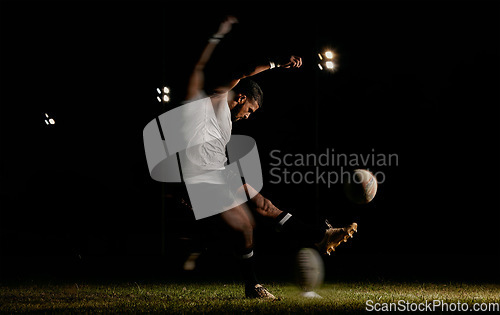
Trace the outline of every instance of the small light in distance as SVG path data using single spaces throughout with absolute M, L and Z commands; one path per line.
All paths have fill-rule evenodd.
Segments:
M 163 101 L 165 102 L 169 102 L 170 99 L 168 95 L 164 95 L 163 97 Z
M 160 97 L 161 96 L 157 96 L 158 103 L 159 102 L 161 102 L 162 101 Z
M 48 119 L 49 117 L 49 116 L 46 112 L 45 115 Z
M 334 69 L 334 63 L 331 61 L 327 61 L 326 63 L 326 67 L 329 69 Z
M 49 122 L 52 126 L 53 125 L 55 124 L 55 120 L 51 118 L 50 117 Z
M 170 92 L 169 88 L 167 87 L 163 87 L 163 92 L 167 94 L 168 93 Z
M 325 53 L 325 57 L 329 59 L 333 59 L 333 53 L 330 51 L 326 51 Z
M 161 94 L 161 91 L 158 87 L 157 90 L 158 94 Z
M 323 58 L 321 54 L 319 53 L 318 52 L 318 56 L 320 60 L 323 60 Z
M 323 70 L 323 68 L 321 64 L 318 64 L 319 69 L 322 70 Z
M 49 125 L 49 121 L 47 120 L 45 120 L 46 125 Z

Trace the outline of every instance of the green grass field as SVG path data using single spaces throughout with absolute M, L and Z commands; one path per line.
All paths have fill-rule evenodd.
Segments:
M 327 283 L 315 291 L 324 297 L 320 299 L 301 298 L 299 289 L 291 283 L 278 283 L 268 284 L 267 288 L 280 299 L 273 301 L 266 301 L 245 299 L 243 286 L 233 283 L 203 283 L 143 284 L 134 282 L 128 283 L 102 285 L 81 283 L 50 285 L 0 285 L 0 311 L 8 313 L 15 312 L 136 312 L 153 312 L 186 313 L 198 312 L 209 313 L 239 313 L 243 312 L 262 313 L 321 313 L 366 311 L 366 301 L 371 299 L 375 303 L 396 303 L 400 300 L 410 303 L 421 303 L 427 301 L 438 300 L 449 303 L 467 303 L 467 308 L 472 309 L 474 303 L 484 303 L 480 307 L 494 307 L 498 310 L 500 299 L 500 284 L 462 284 L 454 283 L 442 284 L 420 283 L 365 283 L 361 282 L 343 283 Z

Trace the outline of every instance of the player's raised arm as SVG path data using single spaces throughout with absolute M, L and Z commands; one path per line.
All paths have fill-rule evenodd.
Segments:
M 193 72 L 190 77 L 187 90 L 186 100 L 194 99 L 204 87 L 204 69 L 212 54 L 215 48 L 221 39 L 227 34 L 231 31 L 233 24 L 238 22 L 236 18 L 229 15 L 220 25 L 219 29 L 209 40 L 207 45 L 204 49 L 199 59 L 194 68 Z
M 234 70 L 229 72 L 229 74 L 225 80 L 224 80 L 214 88 L 214 93 L 224 93 L 230 90 L 236 86 L 240 80 L 257 74 L 266 70 L 272 69 L 276 67 L 287 68 L 297 68 L 301 67 L 302 63 L 302 58 L 295 56 L 287 56 L 285 57 L 269 58 L 265 58 L 256 62 L 252 62 L 234 69 Z

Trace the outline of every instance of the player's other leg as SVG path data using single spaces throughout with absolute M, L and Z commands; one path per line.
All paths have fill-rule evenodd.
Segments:
M 290 213 L 284 212 L 273 205 L 272 202 L 253 189 L 250 185 L 245 184 L 245 188 L 248 194 L 253 197 L 251 199 L 255 207 L 255 212 L 262 216 L 275 219 L 278 231 L 290 232 L 296 235 L 300 235 L 304 238 L 304 242 L 317 247 L 320 253 L 329 255 L 338 246 L 342 243 L 353 237 L 353 235 L 357 230 L 357 223 L 353 223 L 348 226 L 340 228 L 334 228 L 327 220 L 326 223 L 328 227 L 326 230 L 315 228 L 300 221 Z
M 255 227 L 255 221 L 251 212 L 246 204 L 242 204 L 220 214 L 220 216 L 225 223 L 238 235 L 237 244 L 237 251 L 239 258 L 241 272 L 243 276 L 245 284 L 245 297 L 254 298 L 275 299 L 275 297 L 260 284 L 255 275 L 255 257 L 253 247 L 253 231 Z

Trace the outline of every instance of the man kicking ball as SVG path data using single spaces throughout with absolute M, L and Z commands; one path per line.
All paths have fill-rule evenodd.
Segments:
M 261 88 L 253 81 L 247 78 L 264 71 L 279 67 L 287 69 L 300 68 L 302 64 L 302 58 L 294 56 L 266 60 L 248 65 L 241 69 L 232 69 L 227 77 L 218 82 L 205 82 L 204 69 L 218 43 L 231 31 L 232 25 L 238 21 L 233 17 L 228 17 L 220 26 L 218 31 L 209 40 L 194 68 L 188 84 L 186 103 L 198 103 L 200 113 L 186 118 L 194 120 L 193 143 L 202 143 L 182 153 L 179 157 L 185 182 L 192 189 L 203 192 L 211 198 L 215 198 L 224 206 L 234 204 L 235 194 L 229 189 L 225 190 L 224 185 L 230 173 L 226 169 L 226 146 L 231 138 L 232 123 L 247 118 L 262 107 L 263 95 Z M 328 224 L 328 230 L 318 230 L 302 223 L 290 214 L 279 209 L 248 184 L 243 184 L 239 189 L 245 191 L 247 196 L 253 196 L 248 203 L 242 203 L 209 218 L 200 220 L 220 220 L 226 226 L 237 233 L 237 251 L 241 259 L 241 268 L 245 283 L 245 295 L 250 298 L 262 298 L 275 299 L 273 295 L 258 282 L 254 270 L 253 232 L 255 225 L 254 214 L 275 220 L 276 226 L 279 231 L 303 235 L 322 253 L 328 254 L 343 242 L 347 241 L 357 230 L 356 222 L 345 228 L 334 228 Z M 207 106 L 212 106 L 216 119 L 207 119 L 203 112 Z

